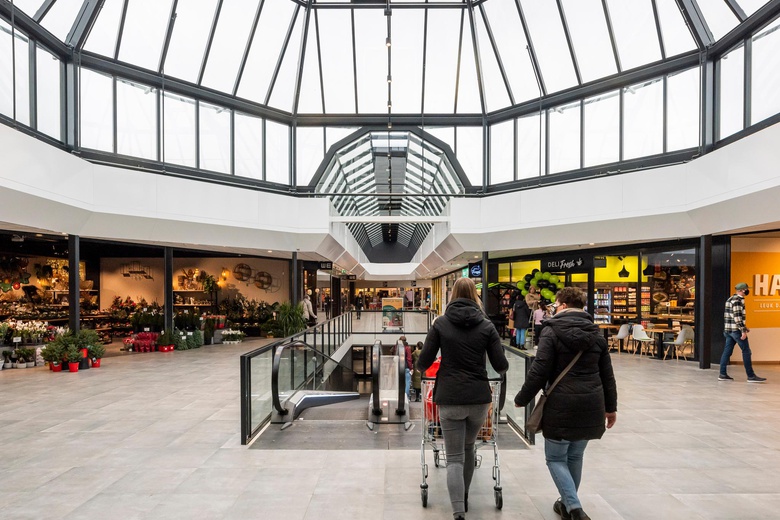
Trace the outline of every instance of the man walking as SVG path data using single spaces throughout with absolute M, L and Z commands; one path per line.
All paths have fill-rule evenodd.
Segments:
M 745 308 L 744 297 L 749 295 L 749 286 L 742 281 L 735 286 L 736 292 L 725 302 L 724 321 L 724 329 L 725 345 L 720 364 L 719 381 L 730 381 L 734 379 L 727 374 L 727 367 L 735 345 L 739 345 L 742 352 L 743 361 L 747 376 L 747 383 L 764 383 L 767 379 L 757 376 L 753 370 L 751 358 L 752 354 L 748 340 L 749 329 L 745 325 Z

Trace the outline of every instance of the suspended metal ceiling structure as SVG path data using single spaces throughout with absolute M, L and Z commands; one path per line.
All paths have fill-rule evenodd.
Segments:
M 705 52 L 760 10 L 776 13 L 778 0 L 424 0 L 241 0 L 14 0 L 0 0 L 3 14 L 22 12 L 53 35 L 49 44 L 75 50 L 74 61 L 86 67 L 151 84 L 157 88 L 294 126 L 369 127 L 415 126 L 425 131 L 451 132 L 453 127 L 487 125 L 538 111 L 562 102 L 584 98 L 633 81 L 696 65 Z M 373 130 L 328 155 L 313 183 L 322 192 L 337 194 L 343 190 L 369 198 L 331 196 L 338 211 L 351 215 L 438 215 L 448 196 L 464 192 L 453 157 L 410 132 L 391 133 L 389 138 Z M 417 248 L 431 224 L 349 225 L 364 249 L 388 239 Z M 408 194 L 433 197 L 401 198 Z

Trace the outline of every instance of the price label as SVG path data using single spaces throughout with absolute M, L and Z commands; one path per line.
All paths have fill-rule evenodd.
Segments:
M 143 308 L 143 312 L 147 312 L 147 308 L 145 308 L 147 307 Z
M 21 343 L 22 339 L 21 337 L 13 337 L 12 339 L 13 343 Z
M 187 336 L 192 336 L 193 334 L 193 332 L 187 332 Z
M 149 327 L 145 327 L 144 330 L 144 332 L 150 332 L 150 328 Z
M 188 314 L 190 312 L 188 310 L 184 310 L 183 312 L 184 314 Z

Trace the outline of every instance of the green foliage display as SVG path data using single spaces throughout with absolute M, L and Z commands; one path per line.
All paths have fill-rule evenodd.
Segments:
M 89 357 L 95 359 L 101 359 L 105 354 L 106 350 L 104 346 L 99 342 L 95 343 L 89 345 L 88 349 Z
M 95 330 L 89 329 L 81 329 L 76 336 L 76 343 L 79 348 L 88 348 L 93 345 L 99 344 L 101 343 L 100 338 L 98 334 Z
M 174 346 L 175 350 L 188 350 L 189 346 L 186 339 L 186 333 L 180 329 L 176 329 L 173 334 L 174 342 Z
M 237 342 L 243 341 L 244 337 L 247 336 L 243 332 L 235 330 L 228 330 L 223 331 L 223 342 L 234 342 L 239 341 Z
M 157 345 L 160 346 L 175 345 L 174 334 L 170 330 L 166 330 L 157 338 Z
M 288 337 L 306 329 L 307 325 L 305 318 L 302 304 L 294 305 L 290 302 L 285 302 L 280 305 L 278 310 L 276 319 L 282 331 L 282 337 Z
M 41 351 L 42 358 L 47 362 L 55 364 L 61 363 L 66 350 L 65 343 L 57 341 L 58 338 L 44 346 Z
M 203 331 L 204 339 L 204 343 L 211 344 L 214 334 L 216 327 L 216 320 L 213 318 L 207 318 L 204 320 Z
M 74 344 L 69 346 L 66 351 L 66 358 L 69 363 L 79 363 L 82 358 L 82 354 L 80 349 Z

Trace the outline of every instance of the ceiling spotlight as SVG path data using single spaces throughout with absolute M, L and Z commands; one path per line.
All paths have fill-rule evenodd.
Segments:
M 391 41 L 390 37 L 387 37 L 386 40 L 386 45 L 388 48 L 391 47 Z
M 392 127 L 392 122 L 388 121 L 388 126 L 387 124 L 388 129 L 391 129 Z
M 43 234 L 37 233 L 34 235 L 37 237 L 43 237 Z
M 392 77 L 389 73 L 387 76 L 387 82 L 390 83 L 392 82 Z

